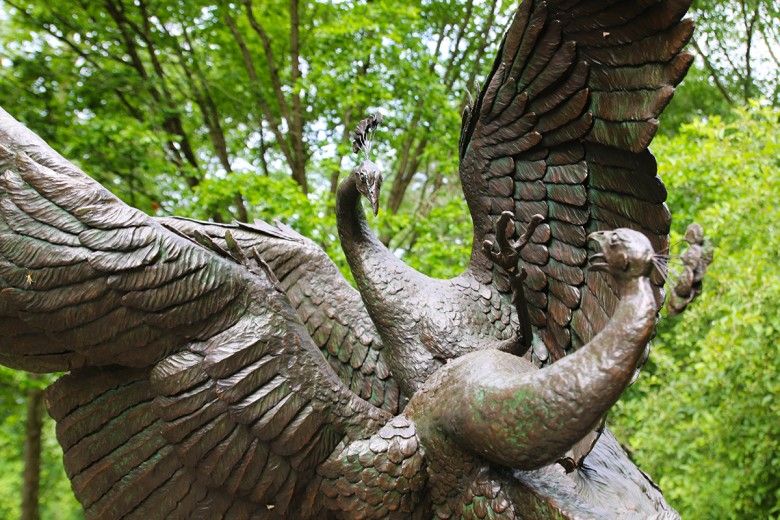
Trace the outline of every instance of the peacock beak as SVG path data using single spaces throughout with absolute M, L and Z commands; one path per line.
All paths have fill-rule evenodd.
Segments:
M 369 187 L 368 194 L 368 198 L 372 208 L 374 216 L 378 215 L 379 207 L 379 200 L 380 190 L 378 185 L 374 185 Z
M 590 244 L 594 244 L 589 248 L 595 251 L 588 259 L 589 263 L 589 270 L 594 271 L 608 271 L 609 266 L 604 253 L 604 247 L 606 236 L 604 232 L 594 232 L 589 234 L 587 238 L 590 246 Z

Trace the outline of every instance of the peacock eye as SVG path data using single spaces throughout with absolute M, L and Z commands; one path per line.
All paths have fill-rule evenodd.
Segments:
M 611 246 L 615 246 L 617 245 L 619 241 L 619 237 L 615 234 L 611 234 L 609 240 L 609 245 Z

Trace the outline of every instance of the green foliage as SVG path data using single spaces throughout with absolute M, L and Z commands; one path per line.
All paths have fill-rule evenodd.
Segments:
M 671 135 L 679 129 L 681 124 L 698 117 L 710 117 L 716 114 L 730 121 L 734 115 L 733 108 L 746 106 L 750 99 L 761 99 L 764 104 L 776 107 L 780 105 L 780 4 L 773 0 L 694 0 L 690 13 L 695 22 L 695 31 L 687 50 L 695 56 L 695 60 L 682 85 L 677 88 L 674 101 L 665 112 L 660 131 L 664 134 Z
M 417 237 L 409 253 L 403 258 L 407 263 L 416 269 L 431 276 L 443 278 L 453 277 L 461 273 L 465 268 L 471 252 L 473 228 L 464 199 L 459 197 L 448 201 L 442 205 L 435 207 L 425 219 L 415 220 L 403 231 L 415 233 Z
M 677 88 L 672 103 L 664 112 L 659 130 L 660 134 L 669 136 L 674 135 L 679 131 L 682 125 L 694 119 L 716 116 L 727 119 L 731 119 L 733 112 L 731 107 L 725 100 L 706 71 L 695 63 L 689 71 L 684 82 Z
M 281 220 L 321 244 L 347 277 L 351 278 L 337 239 L 332 187 L 353 166 L 347 132 L 365 113 L 381 109 L 387 116 L 377 139 L 376 160 L 387 173 L 380 216 L 370 221 L 393 250 L 410 265 L 433 276 L 450 277 L 462 271 L 471 249 L 471 222 L 458 184 L 456 147 L 465 92 L 474 93 L 493 56 L 500 31 L 516 1 L 374 0 L 300 2 L 300 78 L 293 82 L 290 1 L 255 0 L 253 13 L 268 33 L 273 64 L 242 3 L 196 0 L 0 1 L 0 104 L 128 203 L 154 215 L 170 214 L 228 221 L 238 216 L 241 197 L 250 219 Z M 655 145 L 678 235 L 690 221 L 700 221 L 718 249 L 702 297 L 683 316 L 662 321 L 649 367 L 613 415 L 613 423 L 642 466 L 660 482 L 670 500 L 688 518 L 755 518 L 780 515 L 780 466 L 777 345 L 780 338 L 780 272 L 778 111 L 756 105 L 744 109 L 748 98 L 760 96 L 764 107 L 778 104 L 778 11 L 772 0 L 695 1 L 693 14 L 697 19 L 696 62 L 665 115 Z M 45 381 L 0 368 L 0 518 L 18 518 L 26 390 Z M 41 500 L 43 518 L 81 518 L 81 512 L 69 491 L 50 419 L 45 426 Z M 300 95 L 308 197 L 290 177 L 291 165 L 284 149 L 292 132 L 289 113 L 294 95 Z M 234 34 L 227 27 L 232 17 L 254 61 L 258 81 L 251 81 Z M 126 19 L 114 20 L 105 6 L 123 5 Z M 220 132 L 230 169 L 218 154 Z
M 780 211 L 780 131 L 778 125 L 779 111 L 753 105 L 750 109 L 739 109 L 728 124 L 718 117 L 686 124 L 674 138 L 660 138 L 655 147 L 662 175 L 670 193 L 669 203 L 675 219 L 675 230 L 681 232 L 689 221 L 699 221 L 715 244 L 715 258 L 706 278 L 703 296 L 682 316 L 662 320 L 648 367 L 611 419 L 621 439 L 629 445 L 642 468 L 656 478 L 669 500 L 687 518 L 761 518 L 780 515 L 780 383 L 780 358 L 777 354 L 780 341 Z
M 724 95 L 736 103 L 747 103 L 750 98 L 765 98 L 777 107 L 780 102 L 780 4 L 774 0 L 694 0 L 692 13 L 697 23 L 693 47 L 712 80 L 719 83 Z
M 22 479 L 25 424 L 27 410 L 25 394 L 27 390 L 43 388 L 55 380 L 56 376 L 40 377 L 2 367 L 0 371 L 0 469 L 0 518 L 19 518 L 21 503 L 20 491 Z M 41 518 L 56 520 L 77 520 L 83 518 L 83 513 L 71 490 L 62 462 L 62 450 L 57 442 L 54 431 L 54 422 L 46 415 L 42 435 L 41 477 L 40 492 Z

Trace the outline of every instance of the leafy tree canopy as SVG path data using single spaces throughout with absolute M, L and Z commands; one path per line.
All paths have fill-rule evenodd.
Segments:
M 336 235 L 332 193 L 356 160 L 350 154 L 349 131 L 366 113 L 382 110 L 386 117 L 377 139 L 376 160 L 386 172 L 381 215 L 373 221 L 385 242 L 414 267 L 435 276 L 452 276 L 464 267 L 471 245 L 471 226 L 457 176 L 457 144 L 461 111 L 487 71 L 515 1 L 301 0 L 124 0 L 86 1 L 0 0 L 0 104 L 128 203 L 155 215 L 176 214 L 215 220 L 281 219 L 321 244 L 348 275 Z M 780 197 L 778 151 L 780 29 L 777 4 L 769 0 L 695 1 L 692 13 L 699 27 L 690 49 L 698 59 L 662 120 L 661 134 L 654 144 L 678 233 L 693 219 L 702 223 L 717 249 L 702 299 L 681 317 L 662 320 L 650 365 L 610 419 L 642 466 L 657 479 L 672 502 L 688 518 L 753 518 L 780 514 L 776 343 L 780 340 L 777 203 Z M 18 517 L 26 394 L 47 381 L 0 369 L 0 517 Z M 44 424 L 41 507 L 44 518 L 81 518 L 60 463 L 51 421 Z

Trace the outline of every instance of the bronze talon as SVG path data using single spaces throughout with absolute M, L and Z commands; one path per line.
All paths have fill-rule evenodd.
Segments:
M 527 277 L 527 272 L 524 267 L 519 267 L 518 263 L 522 249 L 526 247 L 535 231 L 545 220 L 543 216 L 538 214 L 533 215 L 523 234 L 514 242 L 509 238 L 516 230 L 516 221 L 512 212 L 504 210 L 496 223 L 496 241 L 498 245 L 498 250 L 494 247 L 494 243 L 488 239 L 483 242 L 483 249 L 492 262 L 499 266 L 508 274 L 512 293 L 512 302 L 516 309 L 520 318 L 521 328 L 521 335 L 520 342 L 522 346 L 520 355 L 524 354 L 531 346 L 533 333 L 531 328 L 528 308 L 524 292 L 523 282 Z

